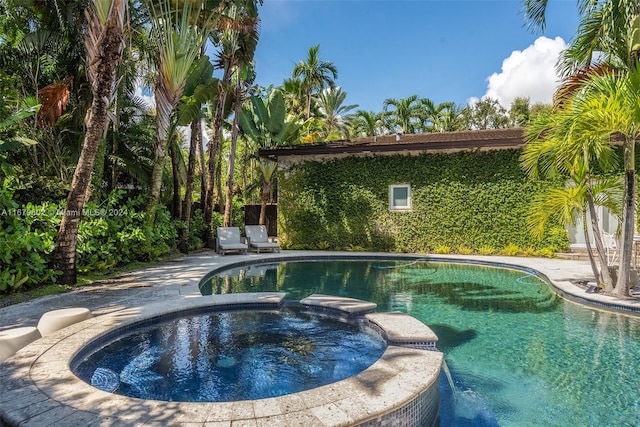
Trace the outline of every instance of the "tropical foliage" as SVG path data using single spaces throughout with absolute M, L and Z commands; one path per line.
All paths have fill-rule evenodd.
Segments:
M 134 261 L 154 259 L 178 248 L 183 252 L 214 244 L 216 226 L 243 224 L 242 205 L 261 203 L 260 223 L 266 223 L 266 205 L 279 201 L 289 210 L 291 181 L 281 181 L 277 163 L 255 156 L 259 148 L 403 133 L 441 132 L 527 125 L 541 108 L 520 97 L 508 108 L 489 98 L 470 106 L 460 106 L 446 100 L 432 100 L 421 94 L 384 100 L 378 111 L 362 111 L 338 82 L 338 65 L 322 57 L 320 45 L 310 47 L 305 57 L 292 64 L 291 74 L 276 87 L 256 87 L 253 60 L 259 36 L 258 0 L 143 0 L 57 0 L 53 3 L 40 1 L 0 1 L 0 153 L 3 214 L 0 218 L 0 292 L 51 282 L 75 283 L 77 272 L 102 271 Z M 357 179 L 347 174 L 340 162 L 292 175 L 294 181 L 306 175 L 326 187 L 325 193 L 302 192 L 296 202 L 309 202 L 308 208 L 292 207 L 294 226 L 287 224 L 282 230 L 290 244 L 299 246 L 412 250 L 497 252 L 529 247 L 536 251 L 556 250 L 565 244 L 551 217 L 544 243 L 511 231 L 508 213 L 501 213 L 509 233 L 501 237 L 502 231 L 478 231 L 491 222 L 483 210 L 498 202 L 515 204 L 523 216 L 524 205 L 515 202 L 525 188 L 528 195 L 541 194 L 543 184 L 523 182 L 520 175 L 511 182 L 461 185 L 426 172 L 417 178 L 416 200 L 450 209 L 449 215 L 437 210 L 420 213 L 400 227 L 385 208 L 385 186 L 356 160 Z M 313 235 L 306 241 L 295 236 L 303 220 L 326 238 Z M 451 214 L 470 221 L 469 238 L 463 237 Z M 340 189 L 346 192 L 334 199 L 344 203 L 344 211 L 328 205 L 324 199 Z M 401 170 L 399 158 L 380 166 L 390 174 Z M 356 185 L 366 179 L 377 184 L 373 194 Z M 477 206 L 455 205 L 453 196 L 477 201 Z M 425 215 L 443 225 L 423 231 Z M 352 187 L 329 186 L 343 179 L 354 179 Z M 447 163 L 443 158 L 427 157 L 421 160 Z M 618 51 L 615 62 L 622 68 L 623 54 Z M 513 162 L 503 166 L 512 173 Z M 374 215 L 374 226 L 365 216 Z
M 621 136 L 623 146 L 624 194 L 622 203 L 621 250 L 616 289 L 617 295 L 626 296 L 631 283 L 630 276 L 635 226 L 636 193 L 635 156 L 638 116 L 636 111 L 640 93 L 640 86 L 636 75 L 640 56 L 640 10 L 636 1 L 626 0 L 610 0 L 592 1 L 582 0 L 578 2 L 581 18 L 576 37 L 563 53 L 560 63 L 560 68 L 565 78 L 562 86 L 556 94 L 556 103 L 559 109 L 566 108 L 565 103 L 573 97 L 580 98 L 584 93 L 586 106 L 576 113 L 577 119 L 586 122 L 592 127 L 588 131 L 590 137 L 603 139 Z M 532 26 L 544 28 L 547 0 L 524 0 L 525 13 Z

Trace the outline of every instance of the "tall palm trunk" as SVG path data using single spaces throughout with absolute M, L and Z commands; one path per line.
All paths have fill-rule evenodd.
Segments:
M 601 283 L 603 279 L 602 278 L 601 270 L 598 269 L 591 245 L 590 240 L 589 231 L 588 233 L 589 228 L 587 224 L 587 219 L 586 210 L 582 210 L 583 229 L 583 233 L 584 233 L 586 249 L 590 265 L 596 281 L 596 283 Z
M 633 253 L 633 238 L 635 233 L 634 229 L 635 221 L 635 196 L 636 192 L 635 175 L 635 139 L 627 137 L 625 137 L 624 161 L 625 167 L 625 178 L 622 220 L 621 246 L 620 255 L 620 262 L 616 287 L 616 294 L 620 296 L 628 296 L 631 261 Z
M 266 179 L 263 175 L 262 182 L 262 187 L 261 208 L 259 218 L 259 225 L 266 225 L 266 215 L 267 205 L 270 197 L 271 189 L 271 181 Z
M 155 89 L 157 139 L 154 145 L 155 162 L 152 173 L 150 194 L 146 212 L 145 225 L 147 236 L 151 234 L 155 218 L 156 209 L 159 202 L 167 147 L 169 137 L 171 116 L 183 93 L 192 66 L 199 55 L 213 26 L 213 18 L 217 16 L 218 10 L 205 10 L 204 3 L 199 1 L 183 0 L 179 2 L 172 0 L 147 0 L 148 8 L 153 13 L 152 26 L 152 35 L 156 37 L 159 49 L 158 78 Z M 198 17 L 198 24 L 194 25 L 193 17 Z
M 53 258 L 54 268 L 63 272 L 59 280 L 63 284 L 76 284 L 76 269 L 75 260 L 78 228 L 82 210 L 85 206 L 87 192 L 90 182 L 98 149 L 108 123 L 108 109 L 113 90 L 116 84 L 116 68 L 124 47 L 123 31 L 128 4 L 128 0 L 113 0 L 107 15 L 100 19 L 100 14 L 95 3 L 91 2 L 85 12 L 87 24 L 85 36 L 85 44 L 87 52 L 87 77 L 90 83 L 93 97 L 92 103 L 85 117 L 86 129 L 82 150 L 75 170 L 56 242 L 57 246 Z
M 178 245 L 178 249 L 183 253 L 188 253 L 188 245 L 190 234 L 190 229 L 189 231 L 191 212 L 192 196 L 195 178 L 196 158 L 197 151 L 199 145 L 201 148 L 201 123 L 199 118 L 191 122 L 191 130 L 190 145 L 187 172 L 187 177 L 185 185 L 185 195 L 182 207 L 182 221 L 184 225 L 180 232 Z
M 311 89 L 308 89 L 306 93 L 306 108 L 305 106 L 306 112 L 306 119 L 308 119 L 310 118 L 311 100 Z
M 598 257 L 598 261 L 600 269 L 599 274 L 594 274 L 597 281 L 604 284 L 606 292 L 611 292 L 614 286 L 612 278 L 608 268 L 608 262 L 604 246 L 596 209 L 591 188 L 587 188 L 587 201 L 589 212 L 591 219 L 591 226 L 593 233 Z M 587 245 L 590 245 L 589 239 L 587 234 L 586 239 Z M 598 269 L 594 269 L 594 273 L 596 273 Z M 587 175 L 587 182 L 590 178 Z
M 146 211 L 147 215 L 146 220 L 147 234 L 152 230 L 155 219 L 155 214 L 159 200 L 166 157 L 166 153 L 168 141 L 171 115 L 179 101 L 182 90 L 178 91 L 171 89 L 164 78 L 161 77 L 155 90 L 156 110 L 156 119 L 157 137 L 154 143 L 154 150 L 155 160 L 151 180 L 151 189 Z
M 180 190 L 181 186 L 180 173 L 180 155 L 175 133 L 174 133 L 170 142 L 170 153 L 172 169 L 173 190 L 172 209 L 172 219 L 181 219 L 181 203 Z
M 238 76 L 236 81 L 234 105 L 234 117 L 232 127 L 231 144 L 228 163 L 228 167 L 226 189 L 225 207 L 224 216 L 224 226 L 228 227 L 232 225 L 233 188 L 234 184 L 234 180 L 235 158 L 237 142 L 239 131 L 239 118 L 242 105 L 242 95 L 241 91 L 242 87 L 242 80 L 238 69 Z
M 114 108 L 114 115 L 115 119 L 112 125 L 112 153 L 115 157 L 118 153 L 119 125 L 119 120 L 120 110 L 118 106 L 118 101 L 116 97 Z M 118 166 L 116 162 L 111 163 L 111 174 L 110 183 L 111 181 L 110 189 L 114 190 L 117 186 L 119 174 L 118 170 Z
M 231 72 L 230 67 L 227 67 L 219 84 L 219 91 L 214 120 L 212 126 L 212 136 L 209 142 L 208 152 L 209 156 L 207 173 L 206 192 L 204 211 L 204 221 L 207 226 L 206 237 L 206 246 L 209 248 L 215 248 L 215 240 L 213 222 L 213 211 L 215 202 L 214 197 L 214 189 L 216 181 L 215 177 L 217 159 L 220 153 L 221 141 L 221 130 L 224 117 L 224 108 L 226 103 L 227 93 L 227 86 L 231 78 Z
M 207 187 L 208 185 L 207 180 L 206 165 L 204 151 L 202 136 L 200 135 L 198 146 L 197 148 L 198 152 L 198 158 L 200 166 L 201 187 L 200 208 L 204 211 L 204 207 L 207 203 L 206 196 Z M 201 130 L 202 125 L 200 121 L 199 127 Z

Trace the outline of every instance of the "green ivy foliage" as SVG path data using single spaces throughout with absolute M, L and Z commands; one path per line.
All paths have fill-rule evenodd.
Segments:
M 304 249 L 328 248 L 335 250 L 361 250 L 429 253 L 447 247 L 454 253 L 460 247 L 463 251 L 500 253 L 503 249 L 516 247 L 527 253 L 549 254 L 567 249 L 569 243 L 566 231 L 559 224 L 549 224 L 543 240 L 533 239 L 524 222 L 534 196 L 550 186 L 560 186 L 561 182 L 532 182 L 524 175 L 519 165 L 520 150 L 487 151 L 472 151 L 404 156 L 349 157 L 322 162 L 307 162 L 292 167 L 279 179 L 279 236 L 286 247 Z M 412 210 L 408 212 L 389 212 L 388 207 L 388 191 L 391 184 L 410 184 L 412 189 Z

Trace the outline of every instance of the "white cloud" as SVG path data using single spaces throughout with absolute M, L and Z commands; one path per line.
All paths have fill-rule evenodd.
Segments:
M 528 97 L 531 104 L 538 103 L 551 103 L 560 78 L 556 72 L 556 65 L 559 55 L 568 46 L 560 36 L 553 39 L 541 36 L 531 45 L 522 51 L 513 51 L 510 56 L 503 61 L 501 72 L 492 74 L 488 79 L 488 89 L 483 98 L 490 97 L 498 100 L 503 107 L 508 109 L 515 98 L 520 97 Z

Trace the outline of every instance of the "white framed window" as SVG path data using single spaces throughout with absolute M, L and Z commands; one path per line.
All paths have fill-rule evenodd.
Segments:
M 389 185 L 389 211 L 407 211 L 411 210 L 411 188 L 410 184 L 399 184 L 395 185 Z

